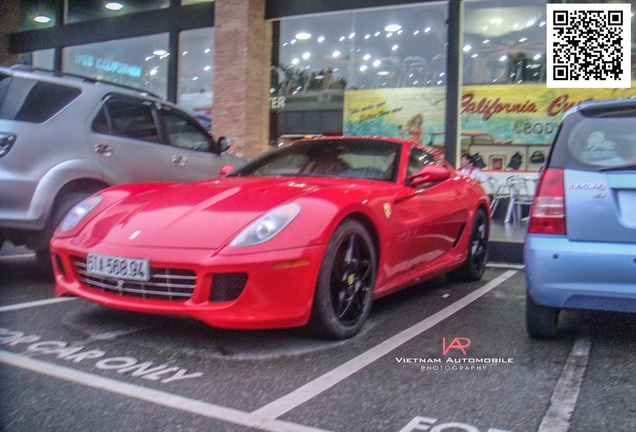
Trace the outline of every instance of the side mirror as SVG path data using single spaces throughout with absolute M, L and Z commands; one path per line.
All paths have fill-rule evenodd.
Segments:
M 438 165 L 426 165 L 421 171 L 415 174 L 408 177 L 407 182 L 408 185 L 414 187 L 427 183 L 444 181 L 450 179 L 451 175 L 450 170 L 446 167 Z
M 219 177 L 223 177 L 230 173 L 234 168 L 234 166 L 230 164 L 228 164 L 223 166 L 222 166 L 219 171 Z
M 230 146 L 230 143 L 228 138 L 224 136 L 220 136 L 222 137 L 219 137 L 217 142 L 218 144 L 219 152 L 222 153 L 228 150 Z

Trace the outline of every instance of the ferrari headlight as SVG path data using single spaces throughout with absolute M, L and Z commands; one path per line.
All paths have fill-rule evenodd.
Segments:
M 230 244 L 230 246 L 237 247 L 254 245 L 263 243 L 273 238 L 285 228 L 300 212 L 300 205 L 294 202 L 277 207 L 265 214 L 251 224 L 240 233 Z
M 73 228 L 87 215 L 101 203 L 102 199 L 101 195 L 96 195 L 88 198 L 77 204 L 65 217 L 62 222 L 60 226 L 60 231 L 64 232 L 69 230 Z

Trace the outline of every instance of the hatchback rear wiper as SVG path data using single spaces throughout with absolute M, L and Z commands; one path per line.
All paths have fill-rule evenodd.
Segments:
M 624 171 L 622 170 L 632 170 L 636 169 L 636 163 L 630 163 L 628 164 L 611 167 L 600 169 L 599 172 Z

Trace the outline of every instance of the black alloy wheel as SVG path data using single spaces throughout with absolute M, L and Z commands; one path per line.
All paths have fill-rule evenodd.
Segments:
M 484 273 L 488 260 L 488 252 L 489 230 L 488 216 L 483 208 L 479 208 L 477 211 L 473 220 L 470 236 L 466 261 L 461 269 L 456 273 L 460 278 L 469 281 L 475 281 L 481 279 Z
M 362 327 L 370 312 L 377 269 L 377 262 L 376 251 L 371 237 L 365 228 L 359 223 L 353 220 L 346 220 L 335 231 L 329 243 L 322 264 L 314 298 L 314 303 L 308 327 L 311 332 L 317 336 L 335 339 L 343 339 L 355 335 Z

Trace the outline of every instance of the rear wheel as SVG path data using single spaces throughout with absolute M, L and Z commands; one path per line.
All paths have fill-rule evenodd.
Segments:
M 530 337 L 537 338 L 553 338 L 557 333 L 559 309 L 544 306 L 537 304 L 527 293 L 526 298 L 526 329 Z
M 371 237 L 366 229 L 359 223 L 353 220 L 346 220 L 336 229 L 330 240 L 322 263 L 314 297 L 312 312 L 308 325 L 309 331 L 316 336 L 337 339 L 349 338 L 359 332 L 370 313 L 377 268 L 377 254 Z
M 455 274 L 463 280 L 474 281 L 481 279 L 484 273 L 488 259 L 488 248 L 489 232 L 488 217 L 484 208 L 479 208 L 477 211 L 473 220 L 468 248 L 467 257 L 462 268 Z

